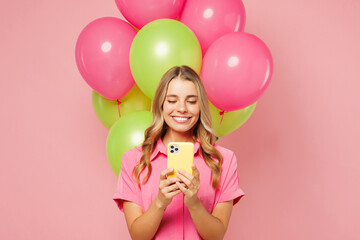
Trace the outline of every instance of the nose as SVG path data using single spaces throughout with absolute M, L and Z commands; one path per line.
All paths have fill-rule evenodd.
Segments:
M 177 111 L 181 113 L 186 113 L 187 111 L 186 103 L 183 101 L 179 101 L 179 103 L 177 107 Z

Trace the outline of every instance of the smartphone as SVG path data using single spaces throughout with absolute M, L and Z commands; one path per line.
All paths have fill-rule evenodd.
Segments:
M 192 174 L 192 166 L 194 162 L 194 144 L 190 142 L 171 142 L 168 144 L 167 153 L 167 167 L 169 168 L 173 168 L 174 172 L 168 175 L 168 177 L 175 177 L 178 170 L 180 168 L 191 174 Z

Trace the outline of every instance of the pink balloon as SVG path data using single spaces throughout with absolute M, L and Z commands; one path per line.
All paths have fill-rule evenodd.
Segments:
M 185 5 L 181 15 L 180 20 L 192 30 L 198 38 L 202 48 L 203 55 L 204 55 L 209 46 L 218 38 L 228 33 L 235 32 L 241 32 L 244 30 L 245 22 L 245 9 L 241 0 L 188 0 Z
M 138 29 L 142 28 L 145 25 L 150 22 L 158 19 L 165 18 L 176 19 L 180 14 L 184 4 L 185 0 L 132 0 L 115 0 L 117 6 L 120 11 L 125 18 Z
M 136 30 L 126 22 L 120 19 L 111 17 L 106 17 L 95 20 L 87 25 L 80 34 L 77 40 L 75 52 L 77 66 L 82 76 L 91 88 L 106 98 L 115 100 L 124 97 L 131 89 L 135 84 L 131 72 L 129 62 L 129 55 L 131 44 L 136 34 Z
M 241 109 L 250 105 L 257 101 L 267 88 L 271 80 L 273 69 L 273 61 L 270 51 L 263 41 L 251 34 L 247 33 L 231 33 L 224 36 L 215 41 L 209 48 L 204 57 L 201 76 L 210 101 L 218 108 L 224 111 L 232 111 Z

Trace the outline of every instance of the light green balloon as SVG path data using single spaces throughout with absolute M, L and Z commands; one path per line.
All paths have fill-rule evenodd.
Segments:
M 144 133 L 147 128 L 151 125 L 153 120 L 153 116 L 151 112 L 147 111 L 137 111 L 128 114 L 120 119 L 114 124 L 110 130 L 107 138 L 106 147 L 106 151 L 108 160 L 111 167 L 114 173 L 118 176 L 120 171 L 121 165 L 121 159 L 123 154 L 127 151 L 133 148 L 141 145 L 144 140 Z
M 104 97 L 97 93 L 98 92 L 93 91 L 92 96 L 92 101 L 95 112 L 98 118 L 103 125 L 109 130 L 113 124 L 122 116 L 126 115 L 134 111 L 143 110 L 150 111 L 151 107 L 151 100 L 143 94 L 139 88 L 135 85 L 126 96 L 118 100 L 121 102 L 118 109 L 118 104 L 115 100 L 111 100 Z M 119 108 L 120 110 L 120 116 L 119 113 Z
M 162 76 L 171 68 L 175 66 L 186 65 L 190 67 L 200 74 L 202 59 L 201 47 L 199 42 L 194 33 L 185 25 L 178 21 L 170 19 L 160 19 L 151 22 L 140 29 L 134 39 L 130 49 L 130 59 L 129 57 L 131 71 L 135 81 L 139 87 L 149 98 L 153 99 L 158 84 Z
M 217 136 L 220 137 L 224 136 L 234 131 L 241 126 L 249 119 L 255 108 L 256 104 L 256 103 L 253 104 L 245 108 L 236 111 L 226 112 L 224 113 L 222 123 L 221 121 L 222 115 L 219 113 L 223 112 L 221 110 L 217 108 L 209 102 L 210 113 L 212 118 L 212 126 Z

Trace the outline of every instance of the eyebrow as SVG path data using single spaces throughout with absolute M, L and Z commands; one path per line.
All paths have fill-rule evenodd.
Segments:
M 178 95 L 172 94 L 168 94 L 170 95 L 166 95 L 166 97 L 178 97 Z M 187 95 L 186 98 L 190 98 L 195 97 L 197 98 L 199 96 L 195 95 Z

